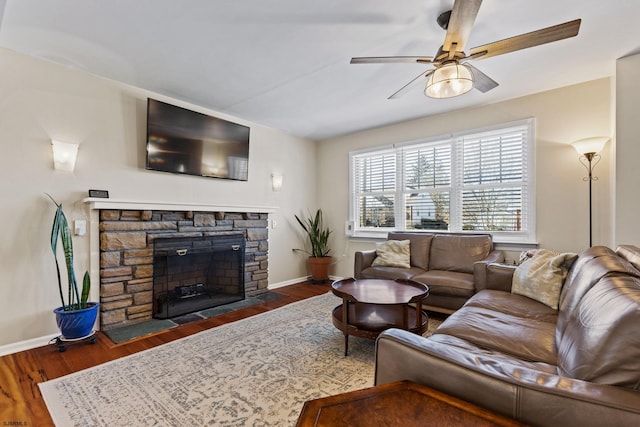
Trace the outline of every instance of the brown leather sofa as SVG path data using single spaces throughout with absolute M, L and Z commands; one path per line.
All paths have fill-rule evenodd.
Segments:
M 616 252 L 601 245 L 582 252 L 569 271 L 560 294 L 559 309 L 555 310 L 534 300 L 510 292 L 512 277 L 515 267 L 496 264 L 487 266 L 486 280 L 494 289 L 480 291 L 460 309 L 446 319 L 433 335 L 427 338 L 396 329 L 387 330 L 379 336 L 376 349 L 376 385 L 401 380 L 409 380 L 426 385 L 534 426 L 640 426 L 640 271 L 640 249 L 633 246 L 620 246 Z
M 494 249 L 491 234 L 446 234 L 411 232 L 390 232 L 387 240 L 410 240 L 410 268 L 379 266 L 372 266 L 376 256 L 376 250 L 355 252 L 354 275 L 356 279 L 409 279 L 429 285 L 429 296 L 423 307 L 429 310 L 446 313 L 452 313 L 460 307 L 473 295 L 485 286 L 484 275 L 487 264 L 504 261 L 502 253 Z

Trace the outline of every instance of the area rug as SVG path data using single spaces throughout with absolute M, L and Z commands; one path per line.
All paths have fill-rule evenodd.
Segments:
M 331 294 L 325 294 L 242 320 L 215 328 L 92 368 L 39 384 L 44 399 L 55 424 L 61 426 L 103 426 L 124 425 L 147 426 L 294 426 L 305 400 L 373 386 L 375 341 L 350 336 L 348 357 L 344 357 L 344 339 L 342 333 L 333 326 L 330 317 L 331 311 L 341 300 Z
M 373 368 L 374 346 L 373 341 L 351 338 L 349 357 L 343 357 L 343 336 L 330 322 L 331 309 L 341 301 L 329 293 L 206 331 L 139 353 L 83 371 L 40 384 L 44 399 L 56 425 L 65 426 L 160 425 L 183 426 L 207 425 L 243 426 L 247 425 L 278 426 L 293 425 L 305 400 L 373 385 Z

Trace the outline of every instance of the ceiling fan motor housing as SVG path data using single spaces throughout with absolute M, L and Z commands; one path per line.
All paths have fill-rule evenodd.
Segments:
M 451 15 L 452 10 L 448 10 L 443 12 L 438 16 L 436 20 L 438 24 L 442 29 L 447 30 L 448 28 L 449 23 Z

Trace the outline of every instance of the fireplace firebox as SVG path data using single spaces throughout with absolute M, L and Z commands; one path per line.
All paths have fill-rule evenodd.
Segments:
M 244 274 L 245 248 L 245 239 L 243 234 L 232 234 L 201 237 L 160 238 L 154 239 L 153 264 L 153 318 L 165 319 L 199 311 L 242 300 L 245 298 Z

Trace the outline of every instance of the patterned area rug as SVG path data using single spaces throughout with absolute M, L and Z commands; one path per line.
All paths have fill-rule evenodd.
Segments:
M 124 425 L 147 426 L 294 426 L 304 401 L 372 386 L 374 373 L 374 341 L 350 337 L 348 357 L 343 357 L 344 336 L 331 324 L 330 311 L 341 301 L 332 294 L 325 294 L 239 321 L 209 330 L 139 353 L 63 377 L 39 384 L 44 399 L 56 425 L 65 426 L 103 426 Z

